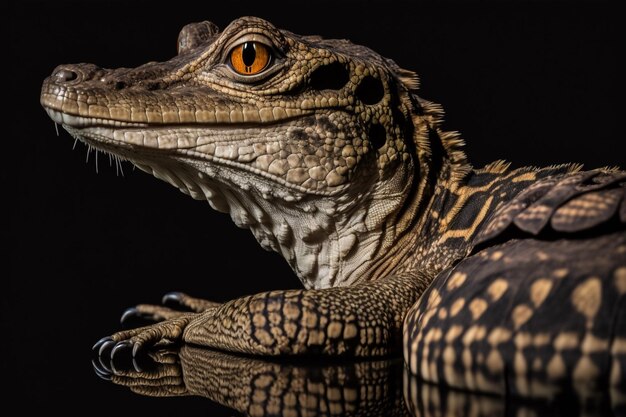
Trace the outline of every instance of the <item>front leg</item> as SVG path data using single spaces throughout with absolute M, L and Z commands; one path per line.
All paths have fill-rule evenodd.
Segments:
M 100 353 L 115 352 L 131 347 L 134 354 L 149 346 L 182 340 L 189 343 L 228 351 L 259 355 L 332 355 L 375 356 L 388 354 L 400 346 L 403 319 L 406 312 L 416 300 L 423 287 L 423 281 L 413 278 L 391 277 L 380 281 L 348 287 L 310 290 L 273 291 L 237 299 L 199 313 L 190 313 L 143 328 L 116 333 L 106 342 L 108 349 L 100 345 Z

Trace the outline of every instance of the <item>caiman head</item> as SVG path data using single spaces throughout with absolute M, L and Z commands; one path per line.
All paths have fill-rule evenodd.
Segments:
M 437 182 L 457 180 L 468 169 L 456 135 L 439 131 L 440 108 L 416 96 L 417 77 L 369 49 L 344 40 L 324 40 L 319 37 L 295 35 L 258 18 L 246 17 L 236 20 L 221 32 L 210 21 L 186 25 L 179 35 L 177 56 L 164 63 L 151 62 L 136 68 L 103 69 L 91 64 L 61 65 L 44 81 L 40 101 L 50 117 L 76 138 L 102 152 L 111 153 L 168 182 L 194 198 L 207 200 L 214 209 L 229 213 L 236 225 L 250 229 L 264 248 L 281 252 L 307 288 L 322 288 L 375 279 L 390 273 L 403 258 L 402 242 L 418 224 Z

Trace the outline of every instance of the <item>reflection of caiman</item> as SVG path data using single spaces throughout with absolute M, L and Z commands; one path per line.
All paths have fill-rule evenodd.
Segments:
M 609 402 L 604 400 L 607 394 L 588 392 L 584 398 L 576 397 L 558 398 L 550 402 L 536 401 L 530 402 L 444 389 L 440 386 L 420 382 L 403 367 L 400 360 L 346 361 L 339 363 L 274 363 L 254 358 L 237 356 L 183 344 L 179 349 L 168 349 L 149 352 L 149 358 L 142 355 L 138 358 L 146 369 L 138 370 L 128 364 L 118 363 L 114 373 L 104 357 L 94 362 L 94 367 L 100 376 L 139 394 L 158 397 L 185 396 L 200 396 L 234 409 L 248 416 L 279 416 L 283 417 L 296 416 L 319 417 L 324 416 L 381 417 L 472 416 L 476 417 L 565 415 L 606 416 L 611 414 Z
M 400 360 L 391 361 L 385 360 L 321 365 L 317 362 L 308 366 L 304 365 L 271 363 L 252 358 L 245 358 L 185 345 L 178 350 L 164 350 L 150 353 L 158 365 L 150 371 L 118 370 L 110 376 L 113 383 L 130 387 L 132 391 L 144 395 L 159 396 L 192 395 L 204 397 L 252 416 L 316 416 L 331 415 L 378 416 L 400 416 L 409 415 L 404 410 L 402 392 L 402 369 Z
M 187 314 L 157 306 L 141 305 L 128 313 L 163 321 L 148 327 L 118 333 L 96 345 L 103 355 L 179 339 L 199 345 L 258 355 L 383 355 L 399 348 L 404 333 L 404 358 L 411 371 L 426 380 L 472 390 L 500 393 L 508 390 L 523 396 L 547 395 L 540 381 L 557 382 L 578 388 L 588 385 L 623 387 L 626 378 L 626 232 L 625 172 L 608 169 L 582 172 L 577 165 L 512 169 L 501 160 L 475 170 L 467 163 L 458 134 L 441 130 L 441 108 L 417 96 L 417 77 L 367 48 L 346 41 L 294 35 L 258 18 L 240 18 L 221 32 L 210 22 L 188 25 L 180 34 L 178 56 L 165 63 L 149 63 L 138 68 L 106 70 L 90 64 L 62 65 L 44 83 L 40 100 L 52 119 L 90 147 L 121 157 L 197 199 L 207 199 L 215 209 L 228 213 L 239 227 L 250 228 L 263 247 L 283 254 L 307 290 L 277 291 L 245 297 L 219 305 L 178 294 L 168 296 L 195 311 Z M 211 276 L 213 262 L 208 252 L 203 272 Z

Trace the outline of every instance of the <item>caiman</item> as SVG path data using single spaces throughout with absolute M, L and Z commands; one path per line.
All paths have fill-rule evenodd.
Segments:
M 510 164 L 499 160 L 477 170 L 468 163 L 459 133 L 442 130 L 442 107 L 418 96 L 418 76 L 366 47 L 346 41 L 296 35 L 259 18 L 242 17 L 222 31 L 208 21 L 184 26 L 178 38 L 178 55 L 164 63 L 151 62 L 136 68 L 104 69 L 91 64 L 61 65 L 44 82 L 40 100 L 48 115 L 74 137 L 101 152 L 113 154 L 230 216 L 237 226 L 250 229 L 262 247 L 282 255 L 300 279 L 305 289 L 264 292 L 219 304 L 175 292 L 165 296 L 192 311 L 142 304 L 125 312 L 124 318 L 139 316 L 156 321 L 149 326 L 119 332 L 96 343 L 94 349 L 105 357 L 177 341 L 244 354 L 371 357 L 402 352 L 408 369 L 421 379 L 467 390 L 536 396 L 546 392 L 545 385 L 623 389 L 626 379 L 626 173 L 614 167 L 583 171 L 579 164 L 511 169 Z

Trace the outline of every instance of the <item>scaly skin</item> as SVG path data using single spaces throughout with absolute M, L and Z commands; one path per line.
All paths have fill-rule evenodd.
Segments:
M 409 413 L 404 404 L 401 379 L 402 367 L 399 360 L 379 360 L 341 363 L 289 364 L 273 363 L 257 358 L 242 357 L 196 347 L 185 345 L 178 350 L 170 349 L 151 353 L 152 360 L 147 361 L 151 370 L 138 371 L 132 368 L 118 368 L 112 374 L 102 369 L 96 370 L 100 375 L 117 385 L 124 386 L 138 394 L 155 397 L 192 396 L 204 397 L 251 417 L 272 416 L 347 416 L 374 417 L 381 416 L 410 417 Z
M 593 402 L 584 402 L 568 397 L 549 403 L 538 401 L 526 401 L 445 389 L 439 386 L 425 383 L 409 373 L 397 359 L 382 359 L 366 361 L 343 361 L 339 363 L 284 363 L 234 355 L 184 344 L 179 349 L 169 348 L 149 353 L 149 358 L 144 358 L 144 370 L 136 370 L 134 366 L 118 364 L 113 373 L 96 364 L 94 368 L 100 376 L 137 394 L 154 397 L 195 396 L 206 398 L 251 417 L 272 416 L 352 416 L 369 417 L 410 416 L 419 417 L 448 415 L 463 416 L 469 415 L 478 416 L 525 415 L 567 415 L 604 416 L 611 415 L 610 404 L 605 403 L 606 391 L 589 392 L 588 398 L 593 398 Z
M 404 356 L 412 372 L 428 380 L 471 389 L 502 393 L 514 382 L 518 395 L 536 395 L 527 385 L 539 375 L 552 381 L 596 383 L 622 387 L 626 376 L 626 325 L 623 320 L 626 288 L 626 247 L 623 243 L 626 213 L 624 172 L 604 169 L 582 173 L 576 165 L 512 169 L 500 160 L 475 171 L 466 160 L 458 134 L 440 130 L 441 108 L 417 96 L 418 77 L 365 47 L 343 41 L 295 35 L 258 18 L 239 18 L 222 32 L 209 22 L 188 25 L 180 32 L 178 56 L 164 63 L 150 63 L 134 69 L 105 70 L 90 64 L 62 65 L 44 82 L 40 101 L 52 119 L 81 141 L 125 159 L 197 199 L 207 199 L 213 208 L 229 213 L 236 225 L 250 229 L 263 247 L 281 253 L 304 284 L 305 290 L 268 292 L 217 305 L 180 296 L 172 297 L 195 311 L 181 313 L 164 307 L 140 305 L 129 313 L 163 321 L 147 327 L 117 333 L 96 345 L 101 354 L 113 354 L 133 345 L 133 353 L 150 345 L 178 340 L 231 351 L 265 355 L 319 354 L 361 356 L 385 355 L 398 350 L 404 333 Z M 568 300 L 575 309 L 566 311 L 567 335 L 543 322 L 561 310 L 558 300 Z M 572 251 L 587 260 L 563 282 L 558 271 L 573 262 Z M 461 301 L 455 296 L 454 276 L 467 282 Z M 535 336 L 553 351 L 527 350 Z M 466 305 L 473 323 L 453 318 Z M 616 244 L 608 253 L 604 249 L 608 232 Z M 587 345 L 571 347 L 584 335 L 591 337 Z M 565 348 L 575 350 L 577 355 L 561 355 Z

